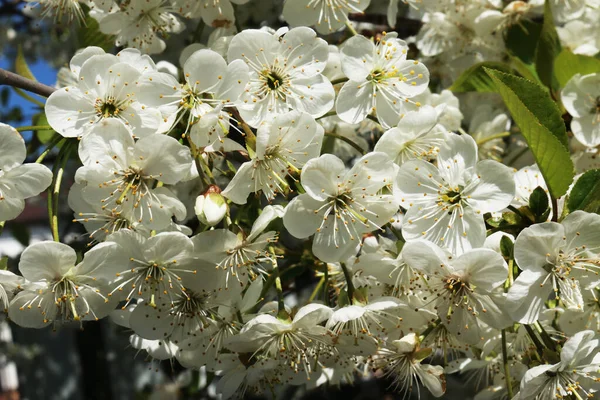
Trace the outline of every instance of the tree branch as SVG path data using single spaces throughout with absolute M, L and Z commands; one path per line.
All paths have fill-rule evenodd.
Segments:
M 0 68 L 0 85 L 4 85 L 16 87 L 37 94 L 41 96 L 48 97 L 57 90 L 56 88 L 31 80 L 23 77 L 17 74 Z

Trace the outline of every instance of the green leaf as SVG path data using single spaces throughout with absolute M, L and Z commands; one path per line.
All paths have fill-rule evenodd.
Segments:
M 453 84 L 449 89 L 454 92 L 468 92 L 472 91 L 481 92 L 495 92 L 496 90 L 494 83 L 491 79 L 485 72 L 484 67 L 507 72 L 511 72 L 510 66 L 504 63 L 498 62 L 483 62 L 474 65 L 462 73 L 461 75 Z
M 507 29 L 504 37 L 506 48 L 509 54 L 520 59 L 525 65 L 533 65 L 535 62 L 535 54 L 537 45 L 542 29 L 542 25 L 526 19 L 522 19 L 518 24 L 513 25 Z
M 529 80 L 536 82 L 540 82 L 540 80 L 535 69 L 535 65 L 526 64 L 519 58 L 515 56 L 509 55 L 511 62 L 511 66 L 523 77 Z
M 554 75 L 554 61 L 561 50 L 561 44 L 554 23 L 550 2 L 546 0 L 544 8 L 544 20 L 535 52 L 535 69 L 542 83 L 552 90 L 552 92 L 556 92 L 559 86 L 556 78 Z
M 31 71 L 24 56 L 21 46 L 18 46 L 17 55 L 15 61 L 15 72 L 25 78 L 35 81 L 37 80 Z
M 574 186 L 571 192 L 567 203 L 570 212 L 577 210 L 583 210 L 588 212 L 600 214 L 600 170 L 597 169 L 593 170 L 589 170 L 580 177 Z
M 542 217 L 549 215 L 549 204 L 548 195 L 542 187 L 538 186 L 532 193 L 529 198 L 529 210 L 533 213 L 536 222 L 540 222 L 546 219 Z
M 36 131 L 36 135 L 38 139 L 41 144 L 45 144 L 49 142 L 53 138 L 55 133 L 51 128 L 47 130 L 40 130 Z M 49 124 L 44 112 L 33 115 L 32 120 L 32 126 L 45 126 Z
M 514 255 L 514 244 L 510 237 L 506 235 L 503 235 L 500 241 L 500 247 L 501 253 L 505 258 L 509 259 L 513 259 Z
M 565 126 L 558 107 L 545 89 L 536 83 L 523 78 L 490 69 L 486 69 L 496 86 L 512 116 L 523 134 L 548 186 L 550 193 L 554 198 L 558 198 L 565 194 L 574 177 L 574 167 L 568 149 L 568 141 Z
M 5 270 L 5 272 L 8 268 L 8 256 L 4 256 L 0 258 L 0 270 Z
M 86 13 L 86 17 L 83 24 L 77 29 L 76 34 L 77 41 L 80 48 L 91 46 L 96 46 L 101 48 L 108 52 L 114 48 L 114 37 L 101 32 L 97 21 Z
M 564 49 L 557 57 L 554 62 L 554 67 L 555 75 L 560 86 L 560 87 L 564 87 L 567 82 L 577 73 L 584 75 L 600 72 L 600 59 L 588 56 L 573 54 L 569 49 Z

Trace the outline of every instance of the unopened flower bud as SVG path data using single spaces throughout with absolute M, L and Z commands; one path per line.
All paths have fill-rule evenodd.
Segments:
M 216 185 L 211 185 L 204 194 L 197 197 L 195 205 L 195 212 L 199 220 L 205 225 L 214 226 L 218 224 L 228 212 L 228 206 L 224 197 L 220 194 L 220 190 Z

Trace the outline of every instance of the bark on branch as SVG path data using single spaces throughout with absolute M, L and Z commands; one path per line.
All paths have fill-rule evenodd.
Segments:
M 0 68 L 0 85 L 4 85 L 16 87 L 25 90 L 45 97 L 49 97 L 53 92 L 57 90 L 56 88 L 31 80 L 23 77 L 17 74 Z

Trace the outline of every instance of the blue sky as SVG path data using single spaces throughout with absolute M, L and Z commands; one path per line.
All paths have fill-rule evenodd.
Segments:
M 53 86 L 56 80 L 57 71 L 47 63 L 40 59 L 38 62 L 29 64 L 30 69 L 39 82 Z M 25 119 L 20 123 L 10 122 L 17 126 L 22 126 L 31 125 L 31 116 L 37 112 L 35 106 L 21 97 L 12 90 L 9 100 L 9 108 L 16 105 L 21 106 L 23 113 Z M 9 70 L 13 70 L 13 60 L 8 60 L 0 55 L 0 68 Z

